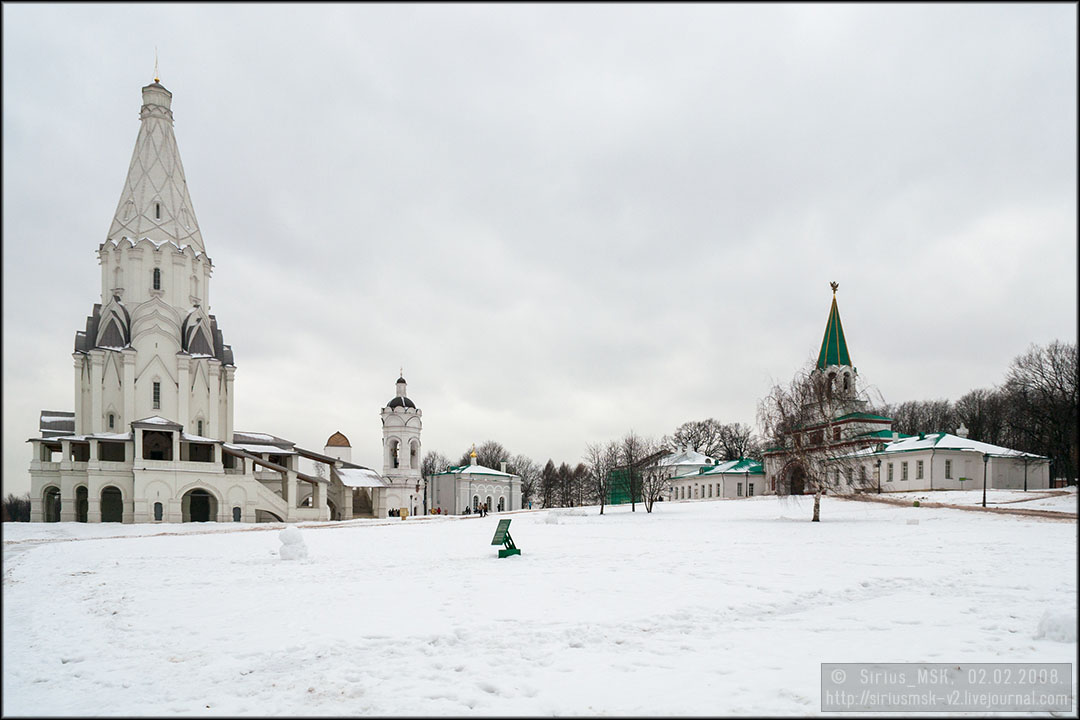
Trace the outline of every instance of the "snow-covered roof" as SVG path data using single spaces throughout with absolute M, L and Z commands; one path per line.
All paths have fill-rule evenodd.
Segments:
M 706 468 L 702 468 L 698 473 L 689 473 L 672 479 L 688 478 L 709 475 L 709 476 L 731 474 L 743 475 L 746 474 L 764 474 L 764 469 L 762 464 L 752 459 L 745 458 L 741 459 L 725 461 L 713 466 Z
M 1044 456 L 1037 455 L 957 436 L 949 433 L 927 433 L 922 436 L 910 436 L 885 444 L 880 453 L 873 446 L 850 454 L 848 457 L 867 456 L 883 453 L 887 454 L 923 450 L 939 450 L 972 451 L 998 457 L 1023 457 L 1044 459 Z
M 663 466 L 686 465 L 699 465 L 712 464 L 714 459 L 688 447 L 678 452 L 667 455 L 660 459 L 657 464 Z
M 345 486 L 350 487 L 386 487 L 387 483 L 379 474 L 372 470 L 364 468 L 336 468 L 333 470 Z
M 118 441 L 130 441 L 133 439 L 131 433 L 97 433 L 85 435 L 66 435 L 61 437 L 49 438 L 30 438 L 31 441 L 40 441 L 59 442 L 62 440 L 66 440 L 74 442 L 87 442 L 92 439 L 95 440 Z
M 237 443 L 260 444 L 264 444 L 287 448 L 294 447 L 295 443 L 283 438 L 278 437 L 271 434 L 254 432 L 240 431 L 234 431 L 232 440 Z
M 465 465 L 463 466 L 449 466 L 444 472 L 435 474 L 464 474 L 509 477 L 517 477 L 510 473 L 506 473 L 479 465 Z
M 240 450 L 250 454 L 259 455 L 263 454 L 292 455 L 297 454 L 295 450 L 288 448 L 284 448 L 274 445 L 265 445 L 241 443 L 223 443 L 224 447 L 234 450 Z M 211 442 L 217 442 L 212 440 L 207 440 Z
M 185 433 L 182 433 L 181 438 L 185 441 L 194 442 L 215 443 L 220 442 L 218 440 L 197 435 Z
M 136 424 L 150 424 L 174 426 L 179 426 L 180 424 L 176 422 L 160 416 L 153 416 L 134 421 Z

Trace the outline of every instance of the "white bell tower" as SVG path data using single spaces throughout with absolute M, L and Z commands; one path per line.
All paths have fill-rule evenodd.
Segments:
M 422 412 L 406 394 L 407 384 L 403 376 L 399 376 L 396 385 L 396 394 L 381 411 L 383 431 L 383 475 L 389 484 L 385 494 L 387 508 L 408 508 L 411 514 L 423 513 L 423 480 L 420 469 L 421 449 Z

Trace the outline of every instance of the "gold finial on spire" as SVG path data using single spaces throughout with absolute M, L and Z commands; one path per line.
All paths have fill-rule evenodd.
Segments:
M 477 457 L 477 453 L 475 451 L 475 444 L 473 444 L 471 454 L 470 452 L 470 456 L 471 458 L 475 458 Z
M 158 62 L 158 53 L 156 45 L 155 47 L 155 61 L 154 80 L 155 84 L 159 82 Z
M 831 280 L 830 285 L 831 287 L 834 295 L 834 297 L 836 293 L 838 288 L 838 282 L 832 282 Z

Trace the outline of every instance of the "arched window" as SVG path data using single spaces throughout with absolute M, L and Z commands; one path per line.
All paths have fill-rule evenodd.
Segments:
M 159 202 L 155 202 L 155 219 L 160 219 L 161 217 L 161 213 L 160 204 Z
M 419 443 L 414 439 L 410 444 L 410 469 L 419 469 Z
M 472 508 L 473 512 L 477 511 L 479 507 L 479 496 L 475 495 L 474 495 L 472 503 Z
M 115 415 L 112 413 L 108 413 L 108 426 L 111 431 L 115 428 Z
M 161 290 L 161 273 L 160 268 L 153 268 L 153 290 Z
M 153 409 L 160 409 L 161 391 L 161 382 L 155 381 L 152 386 L 152 395 Z
M 203 436 L 203 419 L 202 421 L 201 419 L 197 421 L 197 435 L 202 436 Z
M 843 379 L 843 387 L 844 391 L 848 391 L 850 388 L 850 374 L 845 372 Z
M 242 512 L 240 507 L 237 506 L 232 508 L 233 522 L 241 522 Z
M 154 519 L 156 521 L 161 521 L 163 518 L 163 504 L 160 502 L 155 502 L 153 507 Z
M 399 467 L 399 441 L 393 438 L 390 442 L 390 466 L 395 469 Z
M 505 510 L 505 497 L 501 496 L 498 501 L 497 509 L 500 513 Z

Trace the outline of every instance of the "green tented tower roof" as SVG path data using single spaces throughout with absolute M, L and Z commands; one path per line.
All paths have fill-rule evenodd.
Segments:
M 838 283 L 832 283 L 833 297 L 831 308 L 816 367 L 820 369 L 835 365 L 852 366 L 840 318 L 835 294 L 838 287 Z

